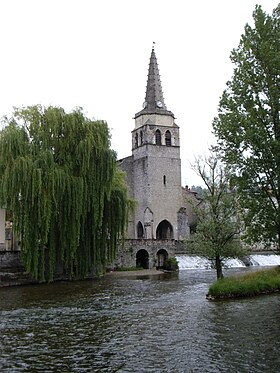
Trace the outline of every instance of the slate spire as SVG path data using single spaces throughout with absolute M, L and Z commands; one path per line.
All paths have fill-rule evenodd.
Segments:
M 151 113 L 160 114 L 171 115 L 174 117 L 173 113 L 167 110 L 167 108 L 164 102 L 163 94 L 158 65 L 156 56 L 155 51 L 153 45 L 150 59 L 149 66 L 147 83 L 146 90 L 145 100 L 143 104 L 143 108 L 140 112 L 135 115 L 135 118 L 142 114 L 153 114 Z
M 157 109 L 157 108 L 166 110 L 166 105 L 165 107 L 164 101 L 159 71 L 157 60 L 155 53 L 154 46 L 151 53 L 149 67 L 147 84 L 146 89 L 146 93 L 144 107 L 150 110 Z

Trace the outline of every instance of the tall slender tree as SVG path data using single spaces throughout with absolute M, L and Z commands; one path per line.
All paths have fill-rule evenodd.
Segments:
M 234 188 L 230 187 L 230 175 L 226 167 L 224 167 L 214 153 L 202 160 L 198 159 L 193 167 L 204 183 L 205 189 L 202 190 L 201 202 L 194 206 L 197 221 L 195 231 L 191 236 L 187 243 L 188 248 L 194 253 L 207 258 L 211 263 L 216 270 L 218 280 L 223 277 L 223 268 L 227 259 L 232 258 L 237 258 L 244 255 L 245 251 L 240 242 L 241 226 L 238 211 L 238 204 L 237 195 Z
M 87 119 L 80 108 L 68 114 L 62 108 L 34 106 L 15 110 L 11 119 L 5 119 L 6 125 L 0 134 L 0 204 L 13 211 L 14 229 L 20 238 L 22 257 L 27 270 L 37 279 L 53 281 L 55 265 L 60 265 L 70 277 L 84 277 L 93 268 L 97 271 L 102 271 L 107 261 L 114 257 L 117 240 L 125 231 L 129 202 L 123 176 L 116 166 L 116 154 L 110 147 L 110 135 L 106 122 Z
M 260 6 L 256 6 L 253 16 L 254 26 L 246 25 L 238 47 L 231 52 L 231 60 L 235 66 L 232 79 L 228 82 L 220 101 L 218 117 L 214 119 L 213 125 L 214 133 L 218 140 L 217 148 L 235 177 L 235 182 L 238 187 L 244 212 L 244 219 L 247 229 L 247 241 L 251 242 L 257 242 L 280 249 L 280 109 L 280 3 L 270 15 L 264 12 Z

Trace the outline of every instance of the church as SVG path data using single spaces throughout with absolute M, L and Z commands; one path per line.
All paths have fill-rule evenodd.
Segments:
M 135 126 L 132 132 L 132 155 L 120 160 L 120 167 L 125 173 L 130 197 L 136 200 L 137 204 L 134 216 L 129 220 L 128 239 L 169 239 L 182 240 L 188 237 L 190 233 L 190 227 L 193 217 L 189 200 L 190 196 L 195 195 L 186 188 L 182 188 L 181 181 L 180 136 L 179 127 L 176 123 L 174 113 L 168 110 L 164 101 L 158 65 L 154 47 L 151 53 L 145 99 L 142 110 L 135 114 Z
M 161 247 L 166 246 L 166 240 L 182 241 L 189 236 L 194 217 L 191 201 L 197 203 L 196 193 L 191 192 L 188 187 L 182 188 L 181 183 L 180 134 L 173 111 L 168 110 L 164 100 L 158 64 L 154 48 L 151 53 L 149 65 L 145 99 L 142 109 L 134 115 L 135 125 L 132 131 L 132 155 L 118 161 L 121 169 L 125 172 L 128 189 L 130 197 L 136 201 L 136 209 L 129 219 L 127 235 L 127 239 L 134 240 L 142 240 L 147 246 L 149 240 L 156 240 L 161 242 Z

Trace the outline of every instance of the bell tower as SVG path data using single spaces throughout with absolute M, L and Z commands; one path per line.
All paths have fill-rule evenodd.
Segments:
M 145 99 L 142 110 L 135 114 L 135 126 L 132 132 L 132 162 L 131 185 L 133 185 L 133 197 L 137 202 L 135 213 L 134 226 L 134 238 L 155 239 L 178 239 L 178 216 L 182 203 L 181 170 L 179 128 L 175 122 L 175 118 L 173 113 L 167 109 L 164 100 L 158 65 L 154 48 L 153 46 L 150 58 Z

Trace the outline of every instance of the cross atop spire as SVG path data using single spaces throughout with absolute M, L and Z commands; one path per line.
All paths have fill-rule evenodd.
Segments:
M 155 53 L 154 47 L 156 42 L 153 42 L 152 50 L 150 58 L 148 76 L 145 100 L 143 104 L 143 110 L 142 110 L 134 116 L 137 117 L 142 114 L 165 114 L 174 116 L 172 112 L 168 111 L 164 101 L 161 83 L 158 65 L 157 60 Z

